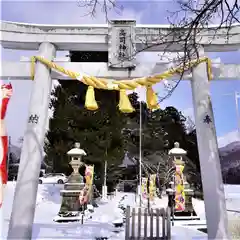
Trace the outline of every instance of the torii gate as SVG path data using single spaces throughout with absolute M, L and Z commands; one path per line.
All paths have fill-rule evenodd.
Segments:
M 108 52 L 108 63 L 97 63 L 55 62 L 64 68 L 78 72 L 82 70 L 94 76 L 118 79 L 126 78 L 130 79 L 159 72 L 163 69 L 160 64 L 144 64 L 134 65 L 134 59 L 119 62 L 117 54 L 120 45 L 119 34 L 124 33 L 131 37 L 124 39 L 129 56 L 143 47 L 147 37 L 148 44 L 153 44 L 157 42 L 160 33 L 172 31 L 169 26 L 159 25 L 136 25 L 136 21 L 113 21 L 108 25 L 45 25 L 5 22 L 1 22 L 1 33 L 0 40 L 3 48 L 30 50 L 39 50 L 38 55 L 54 62 L 56 50 L 77 51 L 91 51 Z M 25 133 L 18 176 L 9 228 L 8 239 L 31 239 L 32 233 L 32 226 L 34 218 L 39 173 L 42 157 L 42 148 L 44 140 L 50 94 L 53 79 L 68 79 L 70 78 L 51 70 L 45 65 L 37 61 L 29 110 L 29 119 Z M 184 75 L 184 79 L 191 80 L 200 162 L 209 239 L 228 239 L 227 215 L 217 142 L 211 102 L 206 64 L 200 63 L 192 69 L 192 73 Z M 204 57 L 204 50 L 208 52 L 227 51 L 237 50 L 239 46 L 240 25 L 235 25 L 230 30 L 222 28 L 215 33 L 215 27 L 205 29 L 199 37 L 200 55 Z M 2 62 L 2 68 L 1 77 L 13 79 L 30 79 L 30 61 L 17 63 L 11 62 Z M 213 79 L 240 79 L 240 65 L 224 65 L 218 64 L 213 67 Z M 179 43 L 168 46 L 161 44 L 148 49 L 147 51 L 164 51 L 175 52 L 182 48 Z M 206 124 L 204 120 L 205 116 L 209 117 L 210 123 Z M 228 31 L 228 43 L 225 39 Z M 212 31 L 216 37 L 213 38 Z M 169 39 L 172 35 L 167 35 Z

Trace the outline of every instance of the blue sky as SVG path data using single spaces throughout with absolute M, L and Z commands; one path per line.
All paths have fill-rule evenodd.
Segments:
M 77 1 L 43 1 L 39 2 L 35 1 L 2 1 L 1 19 L 9 21 L 45 24 L 78 24 L 105 23 L 104 14 L 99 10 L 94 18 L 89 16 L 85 16 L 88 10 L 77 6 Z M 211 86 L 211 94 L 213 105 L 218 137 L 223 136 L 236 136 L 235 132 L 237 128 L 237 122 L 234 96 L 223 96 L 223 94 L 235 93 L 233 91 L 240 91 L 240 75 L 238 81 L 212 81 Z M 169 10 L 173 11 L 178 8 L 177 4 L 173 1 L 140 1 L 126 1 L 118 3 L 124 7 L 122 11 L 116 12 L 112 10 L 108 16 L 112 19 L 136 19 L 137 23 L 146 24 L 168 24 L 167 16 L 170 16 Z M 18 138 L 22 136 L 26 125 L 28 102 L 30 98 L 31 85 L 31 81 L 13 81 L 14 93 L 9 106 L 7 121 L 8 132 L 12 137 L 15 144 Z M 184 80 L 171 97 L 162 103 L 163 108 L 168 105 L 172 105 L 189 115 L 192 116 L 192 97 L 191 93 L 190 82 Z M 209 53 L 210 58 L 216 58 L 220 57 L 223 63 L 236 63 L 240 64 L 240 51 L 235 52 L 217 53 Z M 32 52 L 8 50 L 3 49 L 2 52 L 2 60 L 6 60 L 19 61 L 21 56 L 30 56 L 36 54 Z M 148 55 L 150 61 L 157 60 L 156 53 L 154 56 Z M 63 55 L 66 53 L 58 53 L 58 55 Z

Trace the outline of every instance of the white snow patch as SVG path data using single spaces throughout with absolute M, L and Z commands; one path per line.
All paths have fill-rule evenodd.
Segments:
M 39 185 L 38 192 L 32 238 L 33 240 L 54 239 L 89 239 L 93 240 L 97 237 L 107 237 L 111 240 L 117 240 L 124 239 L 125 234 L 124 231 L 124 227 L 115 229 L 114 223 L 123 223 L 123 212 L 118 206 L 126 207 L 128 205 L 135 207 L 135 194 L 127 193 L 118 193 L 113 199 L 106 202 L 100 200 L 97 202 L 98 206 L 93 213 L 87 213 L 92 216 L 92 218 L 86 217 L 82 226 L 81 222 L 67 223 L 57 223 L 53 221 L 54 218 L 57 214 L 60 208 L 61 201 L 60 192 L 63 188 L 63 186 L 55 185 Z M 15 183 L 9 182 L 5 190 L 5 198 L 3 208 L 3 223 L 1 239 L 2 240 L 6 239 L 11 212 L 15 186 Z M 207 239 L 206 235 L 196 230 L 178 226 L 172 228 L 172 239 Z M 231 208 L 231 210 L 240 209 L 239 200 L 233 199 L 231 194 L 239 193 L 239 197 L 240 199 L 240 186 L 235 186 L 228 185 L 225 188 L 227 198 L 231 197 L 227 202 L 227 208 Z M 204 202 L 199 200 L 194 201 L 194 205 L 196 206 L 196 210 L 201 218 L 201 220 L 205 220 Z M 154 207 L 164 207 L 167 203 L 167 197 L 162 199 L 157 199 L 154 204 Z

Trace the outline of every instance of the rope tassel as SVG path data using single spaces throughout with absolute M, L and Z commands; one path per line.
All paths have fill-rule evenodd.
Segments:
M 152 110 L 159 109 L 160 107 L 158 103 L 158 101 L 157 96 L 152 87 L 153 86 L 147 86 L 146 93 L 147 107 Z
M 33 57 L 31 57 L 31 80 L 34 80 L 35 70 L 35 65 L 36 59 L 33 55 Z
M 98 109 L 98 105 L 95 99 L 95 95 L 94 88 L 92 86 L 88 86 L 88 87 L 85 99 L 85 108 L 89 110 L 92 110 L 93 111 Z
M 133 113 L 131 112 L 135 111 L 131 104 L 131 103 L 127 95 L 126 90 L 122 89 L 119 90 L 120 95 L 119 106 L 119 110 L 124 113 Z

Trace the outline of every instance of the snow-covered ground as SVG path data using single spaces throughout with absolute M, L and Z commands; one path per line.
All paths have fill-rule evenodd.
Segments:
M 63 186 L 57 185 L 39 185 L 38 192 L 35 215 L 35 219 L 33 227 L 33 232 L 32 239 L 40 240 L 53 239 L 89 239 L 93 240 L 99 237 L 107 237 L 113 240 L 124 239 L 124 227 L 117 233 L 112 221 L 119 219 L 121 217 L 121 213 L 118 207 L 120 201 L 123 195 L 127 195 L 122 204 L 125 205 L 135 206 L 135 195 L 130 193 L 118 193 L 113 199 L 106 202 L 102 201 L 98 201 L 98 206 L 91 215 L 92 219 L 86 219 L 82 226 L 80 222 L 70 223 L 57 223 L 52 220 L 57 214 L 60 208 L 61 201 L 60 192 Z M 5 190 L 5 196 L 3 208 L 3 215 L 2 234 L 1 239 L 6 239 L 11 211 L 15 185 L 14 183 L 9 182 Z M 232 186 L 228 185 L 224 187 L 227 201 L 227 208 L 230 210 L 236 210 L 240 211 L 240 186 Z M 207 239 L 205 234 L 197 231 L 181 227 L 172 227 L 172 239 Z M 196 199 L 194 203 L 201 218 L 205 219 L 204 203 Z M 166 199 L 156 201 L 156 206 L 166 205 Z

